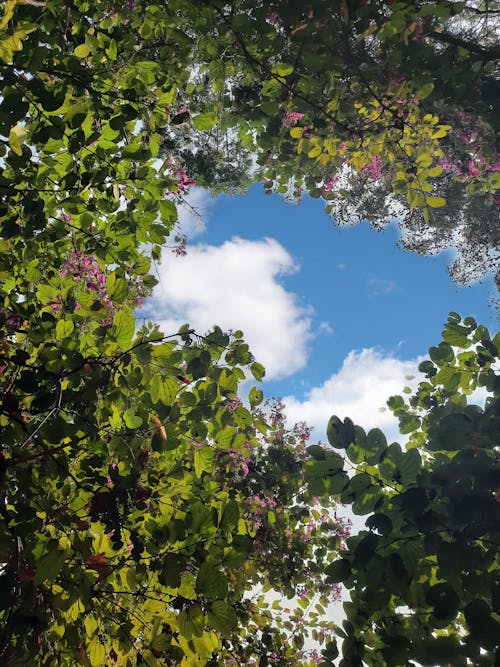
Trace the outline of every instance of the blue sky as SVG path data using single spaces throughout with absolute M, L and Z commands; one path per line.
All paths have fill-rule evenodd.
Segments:
M 285 396 L 291 418 L 312 422 L 317 437 L 322 437 L 329 414 L 349 415 L 368 428 L 377 425 L 395 434 L 395 426 L 389 414 L 381 410 L 387 397 L 418 379 L 409 380 L 429 346 L 439 342 L 443 324 L 450 310 L 474 317 L 494 331 L 498 325 L 489 303 L 493 288 L 491 279 L 480 285 L 462 289 L 452 282 L 445 270 L 450 256 L 422 257 L 397 248 L 398 231 L 393 225 L 380 234 L 365 224 L 339 228 L 324 214 L 322 202 L 306 198 L 298 207 L 288 204 L 277 196 L 266 196 L 258 184 L 245 196 L 221 196 L 212 201 L 205 192 L 195 188 L 190 201 L 201 213 L 203 224 L 186 211 L 182 223 L 190 236 L 186 258 L 167 254 L 159 268 L 160 280 L 150 311 L 168 332 L 187 320 L 199 331 L 217 323 L 224 328 L 241 328 L 257 358 L 269 369 L 263 388 L 267 396 Z

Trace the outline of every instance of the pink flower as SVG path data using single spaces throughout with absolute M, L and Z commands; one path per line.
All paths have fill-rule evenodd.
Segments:
M 310 654 L 310 658 L 312 659 L 315 664 L 320 665 L 323 660 L 319 653 L 314 649 L 313 649 Z
M 367 173 L 373 180 L 377 180 L 381 178 L 382 174 L 382 165 L 380 155 L 377 154 L 371 157 L 370 162 L 361 169 L 359 173 Z
M 468 163 L 468 170 L 467 177 L 470 179 L 481 174 L 481 171 L 478 169 L 474 160 L 470 160 Z
M 187 255 L 187 251 L 186 246 L 187 242 L 184 238 L 180 243 L 172 248 L 172 252 L 177 256 L 185 256 Z
M 225 405 L 225 409 L 229 411 L 230 412 L 234 412 L 241 404 L 241 400 L 237 397 L 234 398 L 229 400 Z
M 240 465 L 244 475 L 248 475 L 249 471 L 249 468 L 246 462 L 242 462 Z
M 282 120 L 282 125 L 285 127 L 292 127 L 296 125 L 298 121 L 304 117 L 303 113 L 288 111 L 286 111 Z

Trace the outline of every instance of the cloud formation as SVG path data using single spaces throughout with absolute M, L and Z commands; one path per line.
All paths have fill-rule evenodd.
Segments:
M 377 427 L 382 429 L 390 441 L 398 438 L 397 420 L 386 407 L 386 401 L 391 395 L 400 394 L 405 385 L 414 389 L 423 376 L 418 372 L 418 366 L 423 357 L 414 360 L 404 361 L 375 348 L 367 348 L 360 351 L 353 350 L 346 357 L 341 368 L 320 386 L 312 388 L 307 394 L 305 400 L 301 401 L 292 396 L 284 397 L 289 422 L 304 420 L 313 428 L 312 440 L 326 440 L 326 428 L 329 418 L 334 414 L 341 418 L 349 417 L 366 430 Z
M 205 230 L 210 212 L 211 207 L 215 201 L 208 190 L 196 186 L 191 188 L 188 194 L 183 197 L 183 202 L 177 204 L 178 218 L 178 232 L 189 238 L 196 236 Z
M 185 321 L 198 331 L 205 332 L 217 323 L 223 329 L 241 329 L 256 359 L 265 366 L 267 378 L 287 377 L 306 365 L 308 342 L 311 338 L 311 310 L 300 305 L 296 295 L 286 290 L 280 282 L 280 278 L 298 270 L 296 264 L 285 248 L 275 240 L 268 238 L 256 241 L 234 238 L 220 246 L 199 244 L 188 247 L 188 254 L 184 257 L 168 255 L 160 267 L 160 284 L 156 287 L 148 309 L 165 332 L 176 331 Z

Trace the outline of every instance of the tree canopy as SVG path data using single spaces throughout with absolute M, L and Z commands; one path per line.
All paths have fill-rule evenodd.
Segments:
M 365 617 L 365 592 L 396 618 L 398 600 L 420 613 L 416 584 L 428 582 L 427 603 L 446 626 L 457 618 L 453 652 L 463 657 L 494 650 L 498 596 L 488 593 L 497 563 L 491 560 L 489 523 L 469 536 L 461 522 L 447 543 L 463 545 L 464 559 L 481 554 L 489 575 L 465 580 L 461 562 L 448 574 L 451 584 L 437 589 L 442 543 L 423 540 L 409 503 L 395 503 L 393 495 L 435 493 L 442 472 L 445 498 L 454 475 L 476 456 L 478 481 L 497 454 L 488 444 L 499 415 L 494 400 L 485 411 L 465 408 L 463 396 L 475 382 L 496 393 L 492 365 L 499 343 L 471 321 L 450 320 L 444 343 L 431 353 L 428 382 L 409 406 L 394 398 L 393 407 L 423 456 L 386 445 L 380 432 L 367 435 L 333 419 L 329 438 L 335 447 L 341 442 L 362 470 L 350 479 L 338 454 L 316 447 L 306 449 L 307 427 L 286 428 L 281 403 L 264 404 L 261 390 L 251 388 L 246 408 L 237 393 L 246 375 L 260 381 L 264 373 L 238 331 L 161 332 L 154 323 L 137 321 L 134 312 L 155 285 L 154 262 L 160 261 L 162 245 L 177 232 L 177 205 L 195 182 L 228 190 L 260 177 L 268 190 L 299 197 L 302 188 L 335 204 L 371 183 L 402 198 L 428 230 L 441 230 L 436 212 L 445 208 L 444 193 L 461 212 L 458 190 L 478 212 L 463 219 L 475 240 L 480 221 L 484 256 L 492 263 L 499 239 L 493 216 L 498 176 L 495 109 L 497 43 L 489 26 L 495 14 L 470 3 L 340 2 L 212 3 L 194 1 L 142 2 L 5 0 L 0 15 L 0 394 L 0 657 L 4 664 L 73 664 L 292 665 L 332 664 L 337 654 L 333 625 L 323 615 L 327 604 L 339 596 L 338 580 L 354 589 L 344 644 L 344 660 L 356 662 L 363 652 L 399 663 L 417 649 L 422 663 L 421 633 L 401 636 Z M 365 585 L 384 539 L 395 531 L 400 537 L 389 564 L 397 572 L 389 600 Z M 336 498 L 359 511 L 375 511 L 369 533 L 352 538 L 338 565 L 337 554 L 349 532 L 348 524 L 331 512 Z M 463 432 L 461 451 L 432 449 L 447 429 Z M 491 493 L 475 504 L 475 469 L 466 477 L 474 511 L 497 510 Z M 402 561 L 401 543 L 415 546 L 427 559 L 413 569 Z M 418 632 L 439 628 L 425 606 Z M 434 521 L 459 520 L 453 507 Z M 479 35 L 470 33 L 478 12 L 483 26 Z M 447 235 L 458 229 L 450 207 Z M 475 85 L 479 93 L 474 100 L 464 94 Z M 462 628 L 473 638 L 463 648 Z M 306 642 L 315 639 L 322 658 Z
M 367 515 L 366 529 L 347 539 L 347 550 L 326 569 L 329 582 L 342 582 L 350 591 L 350 601 L 343 604 L 347 617 L 337 634 L 343 638 L 341 667 L 368 665 L 497 665 L 500 654 L 499 524 L 500 476 L 498 437 L 500 430 L 500 333 L 492 339 L 487 329 L 470 318 L 463 320 L 453 312 L 445 326 L 442 343 L 429 349 L 430 358 L 419 365 L 426 378 L 412 396 L 393 396 L 387 404 L 399 419 L 401 433 L 409 437 L 405 448 L 396 442 L 388 444 L 382 432 L 375 428 L 367 434 L 350 420 L 331 417 L 328 430 L 329 443 L 345 455 L 319 447 L 309 448 L 316 461 L 307 464 L 311 492 L 329 491 L 343 503 L 350 504 L 355 514 Z M 486 403 L 481 407 L 471 396 L 478 389 Z M 338 469 L 325 480 L 324 465 Z
M 42 3 L 7 0 L 0 28 L 3 98 L 0 107 L 0 124 L 6 156 L 0 187 L 8 201 L 23 197 L 36 230 L 43 229 L 62 202 L 76 214 L 79 207 L 117 221 L 105 228 L 133 229 L 139 242 L 161 243 L 176 218 L 171 206 L 158 204 L 167 190 L 183 194 L 185 182 L 195 179 L 219 189 L 245 187 L 253 178 L 263 179 L 266 189 L 299 199 L 302 191 L 326 199 L 328 211 L 339 221 L 367 218 L 377 227 L 393 218 L 400 220 L 405 247 L 424 253 L 453 243 L 461 253 L 453 274 L 464 283 L 495 269 L 498 262 L 498 53 L 498 12 L 486 2 L 392 2 L 313 1 L 303 5 L 283 0 L 269 4 L 245 0 L 229 3 L 188 1 L 111 3 L 78 1 L 69 6 L 53 1 Z M 133 253 L 130 233 L 121 254 Z M 166 156 L 161 167 L 153 162 L 158 156 Z M 182 181 L 185 169 L 194 170 Z

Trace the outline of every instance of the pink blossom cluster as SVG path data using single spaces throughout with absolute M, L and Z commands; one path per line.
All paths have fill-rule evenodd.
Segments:
M 196 180 L 189 179 L 185 169 L 179 168 L 173 172 L 173 175 L 177 181 L 176 187 L 175 191 L 168 190 L 165 194 L 168 195 L 182 195 L 187 193 L 188 188 L 196 184 Z
M 324 186 L 324 190 L 327 191 L 331 191 L 334 187 L 334 186 L 338 181 L 338 177 L 333 176 L 329 176 L 325 179 Z
M 295 423 L 292 429 L 292 434 L 301 442 L 305 442 L 309 440 L 311 435 L 312 428 L 308 426 L 305 421 L 302 421 Z
M 312 649 L 314 650 L 311 650 L 309 656 L 312 661 L 317 665 L 321 664 L 323 661 L 323 659 L 316 649 Z
M 176 110 L 177 111 L 172 111 L 171 107 L 166 107 L 165 111 L 167 115 L 172 116 L 176 116 L 181 114 L 188 113 L 188 109 L 186 105 L 183 105 Z M 185 123 L 181 123 L 182 126 Z
M 262 514 L 262 510 L 266 508 L 272 509 L 276 508 L 277 504 L 275 500 L 267 496 L 261 497 L 258 495 L 253 495 L 245 499 L 245 504 L 252 506 L 252 510 L 254 513 L 259 515 Z
M 290 111 L 285 111 L 282 121 L 282 125 L 289 128 L 295 126 L 305 115 L 302 113 Z
M 115 310 L 114 306 L 108 294 L 106 286 L 106 275 L 100 268 L 95 256 L 87 255 L 85 251 L 79 250 L 71 250 L 64 262 L 60 275 L 63 277 L 69 274 L 76 283 L 84 283 L 86 288 L 91 291 L 95 292 L 100 301 L 101 305 L 108 309 L 108 316 L 101 322 L 102 326 L 111 326 Z M 61 294 L 57 294 L 54 300 L 48 301 L 46 305 L 50 306 L 53 312 L 57 313 L 61 312 L 63 304 Z M 74 305 L 74 310 L 77 311 L 82 307 L 76 299 Z
M 172 252 L 177 256 L 186 256 L 187 254 L 187 239 L 183 238 L 176 245 L 172 247 Z
M 246 442 L 243 446 L 241 450 L 236 450 L 232 448 L 225 450 L 220 450 L 217 454 L 218 458 L 228 456 L 239 465 L 244 476 L 247 476 L 249 472 L 249 465 L 251 458 L 251 454 L 253 447 L 250 443 Z
M 275 426 L 279 424 L 283 424 L 285 420 L 285 416 L 284 412 L 285 408 L 285 404 L 278 398 L 271 401 L 266 401 L 266 406 L 269 407 L 271 424 Z
M 493 162 L 487 162 L 483 156 L 479 155 L 476 159 L 471 159 L 464 162 L 457 161 L 456 163 L 452 163 L 446 156 L 440 159 L 437 164 L 444 170 L 449 172 L 456 176 L 463 176 L 466 180 L 470 180 L 488 172 L 500 172 L 500 160 Z
M 239 397 L 234 397 L 236 398 L 230 399 L 225 403 L 225 409 L 230 412 L 234 412 L 237 408 L 241 406 L 241 401 Z
M 64 267 L 61 272 L 61 276 L 70 275 L 75 282 L 84 282 L 88 290 L 95 292 L 100 301 L 101 305 L 108 309 L 109 313 L 101 325 L 106 326 L 111 325 L 115 310 L 106 288 L 106 275 L 100 268 L 95 256 L 87 255 L 85 251 L 81 250 L 74 250 L 69 252 L 69 256 L 64 263 Z M 75 310 L 79 310 L 80 305 L 75 301 Z
M 376 154 L 370 158 L 370 162 L 361 169 L 359 173 L 365 173 L 369 175 L 372 180 L 379 180 L 382 176 L 382 164 L 381 160 L 380 155 Z
M 247 518 L 251 521 L 256 529 L 260 528 L 262 525 L 262 518 L 263 512 L 267 509 L 273 510 L 278 504 L 271 498 L 266 496 L 262 498 L 258 495 L 253 495 L 245 499 L 245 503 L 249 506 Z
M 443 170 L 452 172 L 455 175 L 460 175 L 462 172 L 460 166 L 454 164 L 445 156 L 438 161 L 437 165 L 443 169 Z
M 177 181 L 175 190 L 167 190 L 164 195 L 182 195 L 187 193 L 188 188 L 196 184 L 196 181 L 188 178 L 186 170 L 182 168 L 176 168 L 174 164 L 173 159 L 170 157 L 167 162 L 173 176 Z

